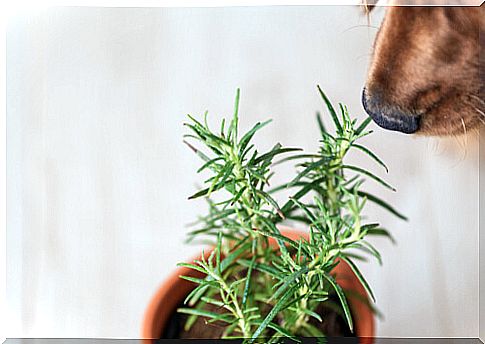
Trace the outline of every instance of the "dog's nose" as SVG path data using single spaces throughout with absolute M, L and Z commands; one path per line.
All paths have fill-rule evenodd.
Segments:
M 390 130 L 397 131 L 408 134 L 414 133 L 419 129 L 420 121 L 420 116 L 411 114 L 405 113 L 395 107 L 386 105 L 383 101 L 381 95 L 377 93 L 368 94 L 365 87 L 362 93 L 362 103 L 365 110 L 375 123 L 381 127 Z

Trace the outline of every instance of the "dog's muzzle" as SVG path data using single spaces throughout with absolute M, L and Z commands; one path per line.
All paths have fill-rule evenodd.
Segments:
M 405 114 L 398 110 L 391 107 L 382 106 L 379 97 L 370 97 L 366 92 L 366 88 L 364 88 L 362 94 L 362 103 L 365 110 L 375 123 L 381 127 L 390 130 L 397 131 L 408 134 L 412 134 L 419 130 L 421 115 Z

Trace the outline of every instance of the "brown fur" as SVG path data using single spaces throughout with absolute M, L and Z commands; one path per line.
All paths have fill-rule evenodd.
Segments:
M 366 110 L 377 123 L 388 129 L 427 135 L 452 135 L 478 128 L 480 123 L 485 123 L 484 76 L 484 47 L 485 7 L 394 7 L 387 8 L 385 17 L 375 40 L 373 55 L 363 96 L 363 100 Z

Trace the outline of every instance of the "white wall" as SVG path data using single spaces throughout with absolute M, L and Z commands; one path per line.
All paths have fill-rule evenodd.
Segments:
M 247 128 L 258 120 L 273 118 L 274 122 L 257 140 L 265 148 L 278 140 L 284 144 L 313 149 L 317 146 L 318 133 L 314 120 L 315 111 L 323 108 L 315 87 L 319 82 L 333 100 L 345 102 L 360 119 L 364 118 L 360 97 L 375 29 L 366 27 L 367 20 L 356 7 L 265 7 L 255 8 L 158 9 L 60 8 L 20 15 L 9 24 L 7 36 L 8 90 L 7 140 L 8 184 L 7 287 L 10 323 L 8 337 L 138 337 L 142 312 L 153 292 L 179 261 L 196 253 L 199 248 L 183 244 L 187 224 L 204 208 L 203 202 L 187 201 L 186 197 L 195 191 L 197 160 L 181 142 L 185 113 L 199 115 L 208 108 L 214 121 L 231 113 L 236 86 L 242 88 L 242 126 Z M 410 222 L 401 222 L 379 209 L 369 208 L 369 216 L 391 229 L 399 244 L 394 246 L 385 241 L 375 241 L 385 257 L 383 268 L 374 263 L 364 267 L 385 318 L 378 323 L 379 336 L 478 336 L 478 140 L 455 138 L 440 140 L 407 136 L 377 129 L 365 142 L 389 164 L 388 180 L 399 189 L 394 195 L 369 182 L 367 186 L 408 214 Z M 370 161 L 353 155 L 353 162 L 378 170 Z M 371 25 L 378 25 L 383 10 L 377 11 Z
M 479 293 L 479 338 L 483 341 L 485 341 L 485 216 L 483 215 L 485 212 L 485 203 L 484 199 L 485 191 L 485 128 L 482 128 L 480 133 L 479 144 L 480 157 L 479 158 L 479 188 L 480 192 L 479 203 L 479 224 Z

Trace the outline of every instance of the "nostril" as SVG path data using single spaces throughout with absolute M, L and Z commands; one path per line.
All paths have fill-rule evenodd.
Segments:
M 383 102 L 382 93 L 378 92 L 369 95 L 365 87 L 363 88 L 362 95 L 362 103 L 365 110 L 377 125 L 386 129 L 409 134 L 414 133 L 419 129 L 420 121 L 420 116 L 409 113 L 404 113 L 395 106 L 388 106 Z

